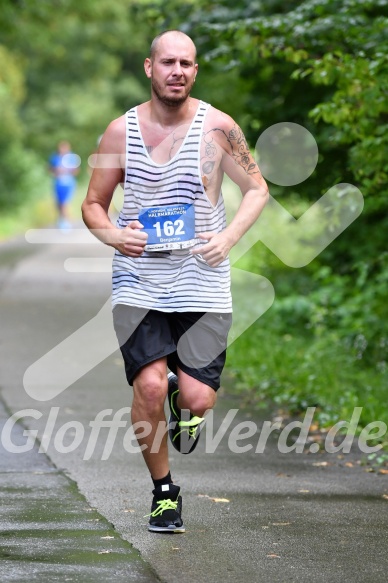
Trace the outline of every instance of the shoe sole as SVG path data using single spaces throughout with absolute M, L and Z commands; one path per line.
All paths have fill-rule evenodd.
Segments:
M 169 527 L 160 527 L 149 525 L 147 529 L 151 532 L 166 533 L 183 533 L 185 532 L 185 528 L 183 525 L 180 527 L 173 526 Z

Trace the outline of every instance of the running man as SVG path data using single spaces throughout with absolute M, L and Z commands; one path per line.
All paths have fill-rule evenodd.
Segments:
M 67 141 L 62 141 L 58 143 L 56 153 L 51 156 L 49 162 L 50 173 L 54 176 L 54 191 L 58 213 L 58 228 L 68 230 L 71 226 L 69 214 L 69 204 L 74 194 L 76 187 L 76 176 L 79 172 L 80 162 L 80 157 L 71 151 L 71 144 Z
M 174 30 L 162 33 L 153 40 L 149 57 L 145 59 L 145 73 L 151 82 L 151 99 L 133 108 L 109 125 L 100 142 L 97 162 L 82 209 L 85 223 L 101 241 L 115 248 L 113 264 L 113 320 L 124 360 L 127 380 L 133 386 L 132 423 L 144 424 L 137 438 L 154 485 L 148 529 L 157 532 L 184 532 L 180 486 L 173 483 L 169 467 L 167 432 L 174 447 L 186 455 L 196 448 L 205 413 L 214 406 L 225 361 L 227 336 L 231 325 L 232 305 L 230 287 L 229 251 L 258 218 L 268 199 L 268 189 L 251 154 L 241 130 L 232 118 L 203 101 L 189 96 L 198 71 L 195 44 L 185 33 Z M 243 198 L 235 215 L 227 226 L 221 187 L 224 172 L 239 186 Z M 108 212 L 114 190 L 122 182 L 124 190 L 124 204 L 115 226 L 111 221 Z M 167 395 L 171 417 L 167 427 L 164 406 Z M 150 432 L 143 431 L 146 422 Z

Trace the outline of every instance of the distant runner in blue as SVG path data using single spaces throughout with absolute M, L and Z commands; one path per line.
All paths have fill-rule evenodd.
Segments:
M 54 190 L 58 212 L 58 227 L 61 229 L 67 229 L 71 228 L 69 217 L 68 205 L 72 198 L 76 187 L 76 176 L 79 171 L 80 161 L 80 157 L 71 151 L 71 146 L 69 142 L 61 140 L 58 144 L 56 153 L 52 155 L 49 161 L 50 172 L 54 177 Z

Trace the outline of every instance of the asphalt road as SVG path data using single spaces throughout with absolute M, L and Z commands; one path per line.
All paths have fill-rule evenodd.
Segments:
M 387 578 L 388 476 L 366 470 L 361 452 L 355 446 L 349 454 L 279 452 L 280 429 L 264 441 L 263 424 L 273 419 L 242 408 L 230 392 L 221 391 L 213 418 L 209 418 L 198 448 L 189 456 L 181 456 L 171 448 L 172 479 L 182 487 L 185 535 L 160 535 L 147 532 L 145 515 L 150 511 L 152 483 L 131 435 L 129 416 L 132 393 L 125 380 L 120 353 L 114 343 L 109 311 L 111 249 L 95 243 L 85 230 L 59 234 L 48 230 L 26 235 L 29 241 L 17 240 L 0 245 L 0 346 L 1 354 L 0 389 L 5 408 L 2 441 L 5 451 L 0 473 L 5 480 L 2 491 L 5 501 L 12 488 L 5 475 L 7 467 L 31 474 L 31 468 L 37 468 L 19 503 L 38 509 L 35 493 L 38 488 L 49 501 L 51 525 L 55 520 L 56 507 L 59 521 L 82 503 L 81 523 L 87 511 L 94 512 L 112 535 L 131 566 L 127 580 L 178 582 L 190 578 L 198 583 L 247 581 L 278 583 L 385 582 Z M 21 546 L 21 557 L 13 559 L 14 571 L 3 557 L 3 581 L 28 581 L 37 563 Z M 82 570 L 69 573 L 66 561 L 58 559 L 57 554 L 55 576 L 41 574 L 39 581 L 89 581 Z M 111 580 L 103 568 L 104 555 L 96 552 L 90 565 L 98 581 Z M 21 528 L 23 514 L 14 522 L 9 512 L 1 525 L 3 537 Z M 82 528 L 77 541 L 80 548 L 92 544 Z M 51 494 L 58 487 L 67 492 L 66 503 L 57 495 L 57 506 Z M 9 417 L 12 411 L 22 418 L 11 433 Z M 47 537 L 33 539 L 44 555 Z M 29 440 L 33 449 L 22 454 L 16 450 Z M 38 440 L 23 434 L 23 427 L 37 431 Z M 42 512 L 40 530 L 43 534 L 46 513 Z M 9 453 L 11 441 L 16 451 Z M 46 486 L 55 478 L 56 486 Z M 23 561 L 23 576 L 18 569 Z M 245 446 L 249 451 L 236 451 Z

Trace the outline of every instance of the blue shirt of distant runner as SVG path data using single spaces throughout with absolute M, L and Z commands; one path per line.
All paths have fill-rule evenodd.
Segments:
M 50 166 L 55 171 L 54 184 L 54 189 L 58 204 L 64 204 L 70 200 L 75 190 L 76 184 L 76 179 L 73 173 L 78 166 L 78 156 L 70 151 L 64 155 L 57 153 L 53 154 L 49 160 Z

